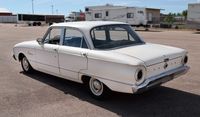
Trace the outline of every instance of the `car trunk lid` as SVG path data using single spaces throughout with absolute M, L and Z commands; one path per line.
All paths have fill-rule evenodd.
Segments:
M 150 66 L 156 64 L 161 63 L 168 60 L 183 56 L 185 51 L 185 50 L 173 47 L 167 46 L 156 44 L 149 44 L 148 42 L 148 44 L 132 46 L 130 47 L 121 48 L 112 50 L 112 51 L 129 56 L 142 60 L 145 64 L 146 66 Z
M 173 47 L 156 44 L 150 44 L 149 43 L 142 45 L 138 45 L 129 47 L 121 48 L 113 50 L 112 51 L 129 56 L 139 59 L 142 61 L 143 61 L 147 68 L 147 77 L 151 77 L 158 74 L 174 69 L 181 66 L 182 64 L 182 60 L 183 56 L 185 56 L 186 51 L 182 49 Z

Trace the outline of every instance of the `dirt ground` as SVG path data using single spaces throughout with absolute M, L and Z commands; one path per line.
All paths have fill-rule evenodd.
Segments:
M 16 27 L 12 25 L 8 25 L 0 24 L 0 117 L 72 117 L 114 117 L 118 116 L 131 117 L 200 117 L 200 50 L 200 33 L 192 31 L 171 31 L 167 30 L 157 31 L 137 31 L 140 36 L 147 42 L 169 45 L 187 49 L 189 53 L 189 65 L 191 68 L 189 72 L 185 75 L 167 83 L 162 86 L 139 95 L 134 95 L 118 93 L 113 93 L 111 99 L 100 101 L 91 98 L 83 85 L 38 72 L 31 75 L 27 75 L 23 74 L 20 63 L 13 60 L 12 55 L 12 49 L 15 44 L 23 41 L 35 39 L 42 36 L 46 31 L 47 27 Z

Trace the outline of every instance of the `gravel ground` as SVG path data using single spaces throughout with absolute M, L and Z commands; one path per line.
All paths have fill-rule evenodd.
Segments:
M 189 65 L 191 68 L 189 72 L 185 75 L 150 91 L 138 95 L 134 95 L 118 93 L 113 93 L 110 99 L 102 101 L 98 101 L 90 97 L 84 87 L 80 84 L 79 84 L 53 76 L 38 72 L 30 75 L 23 74 L 20 64 L 12 59 L 12 49 L 15 44 L 27 40 L 32 40 L 42 36 L 46 31 L 47 27 L 16 27 L 12 25 L 0 24 L 0 117 L 65 117 L 69 116 L 84 117 L 115 117 L 119 116 L 130 117 L 200 117 L 200 69 L 200 33 L 189 31 L 147 31 L 149 32 L 141 31 L 137 31 L 140 36 L 147 42 L 157 43 L 174 46 L 186 49 L 189 51 Z

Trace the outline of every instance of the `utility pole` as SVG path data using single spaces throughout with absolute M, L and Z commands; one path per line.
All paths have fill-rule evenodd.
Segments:
M 32 0 L 32 14 L 34 14 L 34 0 Z
M 52 12 L 52 16 L 54 13 L 54 5 L 51 5 Z
M 58 9 L 56 9 L 56 13 L 58 16 Z

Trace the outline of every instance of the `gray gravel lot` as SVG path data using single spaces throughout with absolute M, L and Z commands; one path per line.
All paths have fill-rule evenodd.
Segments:
M 45 33 L 47 27 L 15 27 L 12 25 L 8 25 L 0 24 L 0 117 L 66 117 L 70 116 L 87 117 L 116 117 L 114 116 L 144 117 L 200 117 L 200 50 L 200 33 L 189 31 L 151 31 L 147 32 L 143 31 L 137 31 L 142 38 L 147 42 L 163 44 L 184 48 L 188 50 L 190 59 L 189 63 L 191 70 L 185 75 L 168 83 L 167 83 L 162 86 L 139 95 L 133 95 L 118 93 L 113 93 L 111 99 L 103 101 L 98 101 L 90 97 L 84 87 L 80 84 L 38 72 L 30 75 L 23 74 L 20 64 L 12 59 L 12 49 L 15 44 L 23 41 L 30 40 L 40 37 Z

